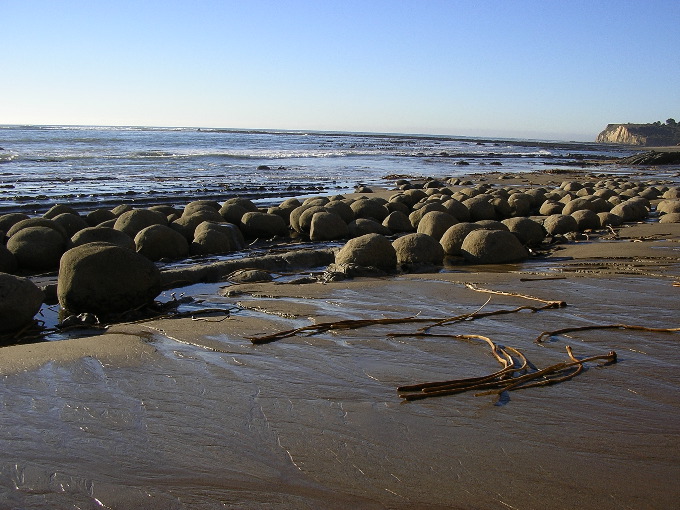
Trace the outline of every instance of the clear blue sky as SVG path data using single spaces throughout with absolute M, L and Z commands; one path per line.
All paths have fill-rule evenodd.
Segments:
M 680 0 L 601 1 L 345 0 L 203 0 L 84 0 L 0 0 L 0 124 L 67 124 L 179 126 L 369 131 L 590 140 L 609 122 L 648 122 L 680 117 Z

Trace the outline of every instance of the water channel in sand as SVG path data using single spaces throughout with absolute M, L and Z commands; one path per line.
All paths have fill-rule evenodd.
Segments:
M 506 268 L 503 279 L 495 273 L 416 275 L 377 281 L 358 280 L 300 291 L 298 286 L 281 285 L 257 294 L 258 285 L 240 286 L 246 293 L 230 297 L 218 296 L 218 284 L 192 289 L 210 306 L 240 305 L 249 310 L 222 321 L 165 320 L 118 329 L 148 336 L 149 352 L 117 362 L 90 357 L 2 376 L 0 508 L 44 509 L 79 508 L 198 509 L 229 508 L 424 508 L 499 509 L 588 508 L 609 509 L 672 508 L 680 495 L 677 439 L 680 434 L 680 355 L 677 335 L 626 331 L 591 331 L 553 338 L 541 346 L 533 342 L 540 332 L 562 327 L 625 322 L 677 328 L 678 295 L 667 279 L 641 276 L 521 282 Z M 444 317 L 478 310 L 489 297 L 463 287 L 461 281 L 568 302 L 567 308 L 501 316 L 458 324 L 448 332 L 480 334 L 521 350 L 539 368 L 566 359 L 565 345 L 570 344 L 578 358 L 616 350 L 620 362 L 601 368 L 592 363 L 578 378 L 553 386 L 514 392 L 499 406 L 494 396 L 476 397 L 471 393 L 407 403 L 400 402 L 395 389 L 400 384 L 484 375 L 499 367 L 483 344 L 440 338 L 387 338 L 387 332 L 414 331 L 419 325 L 381 326 L 309 337 L 294 337 L 264 345 L 252 345 L 244 336 L 309 324 L 308 315 L 317 321 L 369 317 Z M 494 295 L 485 309 L 508 308 L 528 303 L 518 298 Z

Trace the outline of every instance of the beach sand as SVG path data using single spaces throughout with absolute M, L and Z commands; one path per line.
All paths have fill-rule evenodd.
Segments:
M 571 327 L 622 324 L 659 328 L 679 328 L 680 225 L 644 223 L 625 226 L 607 240 L 607 232 L 564 245 L 547 256 L 500 266 L 447 266 L 443 272 L 293 285 L 279 281 L 251 284 L 197 284 L 182 290 L 202 301 L 198 307 L 216 312 L 113 326 L 100 336 L 0 348 L 2 384 L 0 499 L 1 508 L 213 508 L 568 509 L 673 508 L 680 496 L 680 349 L 680 334 L 623 329 L 579 331 L 535 341 L 542 332 Z M 590 362 L 579 376 L 559 384 L 478 397 L 474 391 L 411 402 L 399 398 L 397 386 L 486 375 L 500 368 L 484 341 L 415 336 L 422 323 L 379 325 L 310 335 L 296 335 L 266 344 L 254 344 L 247 338 L 331 321 L 390 318 L 439 318 L 543 304 L 528 297 L 565 302 L 566 307 L 497 315 L 435 328 L 431 332 L 486 336 L 498 344 L 518 349 L 538 368 L 568 360 L 567 344 L 578 358 L 617 352 L 618 363 L 605 366 Z M 562 182 L 564 175 L 533 174 L 516 178 Z M 522 295 L 491 294 L 483 289 Z

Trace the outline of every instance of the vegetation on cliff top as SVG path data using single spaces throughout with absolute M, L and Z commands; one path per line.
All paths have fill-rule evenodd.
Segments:
M 631 123 L 621 124 L 610 124 L 597 136 L 597 142 L 606 143 L 617 143 L 644 146 L 671 146 L 680 144 L 680 125 L 672 118 L 668 118 L 665 123 L 658 121 L 653 123 L 643 124 L 635 124 Z

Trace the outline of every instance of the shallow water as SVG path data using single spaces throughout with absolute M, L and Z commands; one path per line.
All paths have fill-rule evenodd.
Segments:
M 635 150 L 598 144 L 415 135 L 270 131 L 250 131 L 180 128 L 91 127 L 84 126 L 0 126 L 0 213 L 19 211 L 30 213 L 44 212 L 55 203 L 67 203 L 81 211 L 129 203 L 139 206 L 161 203 L 182 206 L 195 199 L 223 200 L 235 196 L 250 197 L 264 204 L 279 202 L 285 197 L 346 192 L 359 183 L 384 184 L 386 176 L 398 174 L 420 177 L 458 176 L 465 173 L 494 171 L 525 172 L 578 164 L 585 159 L 603 159 L 633 154 Z
M 593 364 L 575 379 L 553 386 L 514 392 L 498 406 L 494 397 L 476 397 L 470 393 L 403 404 L 395 391 L 400 384 L 483 375 L 499 367 L 483 344 L 440 338 L 387 338 L 387 332 L 413 331 L 420 325 L 382 326 L 253 345 L 242 336 L 252 311 L 222 322 L 204 323 L 205 337 L 165 320 L 150 330 L 157 353 L 140 363 L 119 367 L 88 358 L 67 365 L 49 364 L 37 370 L 3 377 L 0 393 L 3 461 L 0 467 L 0 499 L 7 508 L 405 508 L 517 509 L 572 508 L 625 509 L 672 508 L 680 495 L 677 439 L 680 434 L 680 359 L 676 334 L 617 331 L 590 331 L 554 338 L 540 346 L 532 341 L 541 331 L 597 323 L 637 323 L 660 327 L 677 327 L 677 296 L 668 280 L 646 278 L 582 279 L 495 284 L 474 273 L 465 278 L 488 287 L 567 301 L 567 308 L 487 318 L 446 328 L 446 332 L 480 334 L 521 350 L 539 367 L 566 360 L 565 345 L 570 344 L 578 358 L 617 350 L 619 363 L 599 368 Z M 476 311 L 489 298 L 457 283 L 430 281 L 425 293 L 416 276 L 407 284 L 351 287 L 306 300 L 319 320 L 387 316 L 443 317 Z M 261 313 L 272 321 L 267 331 L 309 323 L 304 316 L 291 319 Z M 507 308 L 528 303 L 520 298 L 493 296 L 486 309 Z M 295 286 L 279 286 L 279 294 L 297 301 Z M 241 296 L 231 301 L 254 299 L 278 305 L 286 299 Z M 230 299 L 213 295 L 215 304 L 225 305 Z M 210 288 L 203 287 L 202 295 L 210 300 Z

